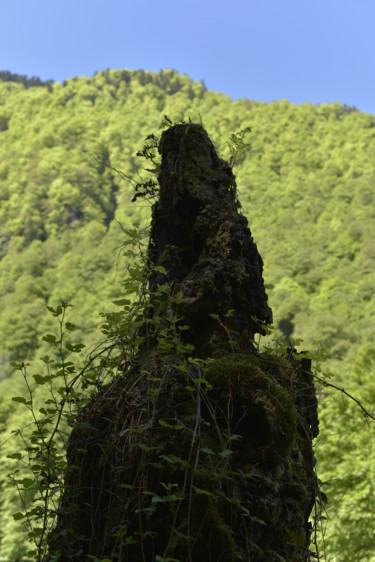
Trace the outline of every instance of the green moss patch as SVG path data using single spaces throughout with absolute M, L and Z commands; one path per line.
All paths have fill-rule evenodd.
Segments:
M 253 354 L 237 355 L 233 354 L 218 359 L 209 365 L 206 372 L 206 378 L 212 384 L 215 406 L 215 413 L 218 423 L 224 427 L 228 422 L 229 414 L 232 432 L 242 436 L 238 450 L 238 456 L 242 462 L 249 462 L 261 458 L 275 461 L 279 457 L 285 457 L 290 451 L 293 446 L 296 434 L 296 410 L 294 402 L 287 389 L 281 386 L 274 376 L 262 369 L 262 361 Z

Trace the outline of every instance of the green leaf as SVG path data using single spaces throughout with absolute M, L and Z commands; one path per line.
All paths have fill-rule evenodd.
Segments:
M 212 385 L 205 379 L 200 377 L 197 377 L 194 381 L 194 383 L 198 385 L 199 384 L 203 384 L 207 389 L 208 390 L 212 389 Z
M 154 495 L 152 498 L 151 502 L 152 504 L 159 503 L 170 503 L 180 501 L 184 498 L 175 494 L 171 494 L 169 495 L 162 496 Z
M 54 316 L 57 317 L 62 314 L 63 308 L 60 306 L 58 306 L 55 308 L 48 306 L 47 307 L 48 311 Z
M 67 344 L 65 348 L 73 353 L 77 353 L 79 352 L 86 347 L 85 344 L 79 344 L 73 345 L 71 344 Z
M 12 361 L 11 363 L 10 361 L 10 365 L 17 369 L 18 370 L 23 370 L 24 366 L 24 363 L 20 363 Z
M 209 455 L 216 455 L 216 454 L 212 449 L 204 447 L 203 446 L 200 450 L 205 453 Z
M 24 456 L 20 453 L 14 453 L 7 455 L 6 458 L 13 459 L 21 460 L 23 457 Z
M 189 391 L 190 392 L 195 392 L 196 390 L 197 389 L 191 386 L 187 385 L 186 387 L 185 385 L 185 389 Z
M 23 397 L 17 396 L 19 397 L 12 397 L 12 401 L 24 404 L 26 404 L 27 400 Z
M 186 462 L 184 461 L 179 457 L 176 456 L 172 454 L 168 455 L 159 455 L 159 459 L 160 458 L 166 461 L 171 464 L 176 464 L 182 463 Z
M 53 377 L 49 375 L 45 376 L 40 375 L 38 374 L 34 374 L 33 377 L 36 383 L 39 384 L 45 384 L 45 382 L 52 380 Z
M 111 302 L 117 306 L 123 306 L 130 305 L 131 303 L 129 299 L 123 298 L 125 299 L 121 299 L 113 301 Z
M 155 265 L 153 269 L 156 271 L 166 275 L 167 273 L 167 272 L 164 266 L 160 265 L 156 266 Z
M 125 541 L 126 545 L 137 544 L 137 540 L 132 536 L 128 536 L 130 537 L 127 537 Z
M 183 429 L 184 426 L 182 425 L 176 424 L 178 425 L 173 425 L 160 419 L 158 419 L 158 422 L 161 427 L 177 430 L 179 430 Z
M 227 458 L 233 454 L 233 451 L 228 449 L 226 449 L 222 451 L 218 454 L 223 458 Z
M 42 340 L 48 343 L 56 343 L 56 338 L 55 336 L 51 334 L 48 334 L 44 336 L 43 335 Z
M 233 441 L 241 441 L 243 438 L 243 436 L 239 434 L 233 434 L 230 436 L 230 440 Z
M 19 483 L 23 485 L 25 489 L 31 488 L 34 484 L 35 486 L 35 481 L 33 479 L 27 478 L 23 478 Z
M 22 513 L 20 512 L 16 512 L 18 513 L 13 514 L 13 519 L 17 521 L 22 519 L 26 516 Z
M 160 448 L 156 446 L 148 446 L 147 444 L 143 443 L 139 443 L 137 444 L 132 444 L 133 446 L 137 446 L 146 452 L 152 451 L 155 450 L 159 450 Z
M 174 302 L 176 302 L 178 304 L 182 303 L 185 299 L 183 292 L 183 291 L 179 290 L 174 296 Z
M 134 490 L 134 485 L 127 484 L 123 483 L 118 486 L 125 489 Z
M 240 471 L 240 474 L 242 478 L 255 480 L 260 478 L 260 476 L 258 473 L 254 472 L 244 472 Z
M 254 516 L 251 516 L 250 519 L 253 522 L 255 522 L 262 525 L 267 526 L 267 523 L 261 519 L 258 518 Z
M 195 486 L 193 486 L 194 491 L 198 494 L 203 495 L 211 496 L 214 495 L 210 491 L 199 488 Z
M 41 360 L 46 364 L 48 364 L 53 363 L 53 359 L 52 361 L 48 355 L 44 355 L 46 356 L 41 357 Z

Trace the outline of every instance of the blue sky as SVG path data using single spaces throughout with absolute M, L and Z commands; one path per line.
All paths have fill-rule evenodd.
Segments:
M 276 99 L 287 99 L 294 103 L 324 103 L 337 101 L 358 107 L 362 111 L 375 113 L 375 0 L 105 0 L 2 0 L 1 5 L 0 69 L 59 81 L 78 75 L 91 75 L 97 70 L 108 68 L 123 68 L 153 70 L 172 68 L 204 82 L 208 88 L 225 93 L 234 99 L 246 97 L 267 102 Z

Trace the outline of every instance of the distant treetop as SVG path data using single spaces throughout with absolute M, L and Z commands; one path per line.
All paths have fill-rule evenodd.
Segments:
M 116 72 L 106 69 L 107 70 L 94 72 L 94 76 L 102 74 L 105 77 L 108 83 L 110 83 L 122 81 L 129 83 L 132 77 L 136 77 L 141 85 L 152 83 L 168 93 L 172 95 L 182 89 L 186 83 L 186 79 L 191 85 L 195 82 L 186 75 L 182 76 L 177 71 L 173 70 L 164 69 L 159 72 L 148 72 L 144 70 L 133 71 L 126 69 Z M 54 83 L 54 80 L 43 81 L 39 77 L 33 76 L 29 78 L 25 75 L 14 73 L 4 70 L 0 72 L 0 81 L 9 82 L 22 83 L 25 88 L 46 86 L 49 87 Z M 203 94 L 207 89 L 203 80 L 200 83 Z M 69 82 L 65 79 L 62 84 L 64 86 Z M 78 77 L 70 79 L 76 81 Z
M 39 77 L 31 76 L 33 77 L 29 78 L 25 75 L 21 75 L 16 73 L 12 73 L 7 70 L 5 71 L 0 71 L 0 81 L 7 82 L 11 82 L 22 83 L 26 88 L 33 87 L 37 87 L 48 86 L 52 84 L 53 80 L 42 81 Z

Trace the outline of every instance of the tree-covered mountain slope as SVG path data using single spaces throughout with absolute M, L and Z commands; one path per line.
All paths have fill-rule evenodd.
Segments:
M 76 336 L 91 345 L 100 340 L 100 312 L 112 309 L 112 301 L 123 295 L 122 279 L 125 262 L 118 258 L 125 238 L 124 231 L 137 222 L 147 226 L 151 206 L 143 197 L 131 202 L 142 163 L 136 155 L 148 134 L 157 131 L 164 114 L 172 120 L 201 121 L 225 157 L 230 157 L 225 144 L 231 134 L 250 125 L 249 148 L 236 162 L 234 169 L 243 209 L 264 262 L 264 277 L 276 328 L 287 338 L 303 338 L 302 349 L 324 348 L 328 358 L 325 369 L 333 372 L 335 383 L 352 393 L 372 410 L 375 399 L 375 358 L 372 346 L 375 328 L 375 117 L 339 104 L 294 106 L 286 101 L 266 103 L 231 99 L 172 71 L 149 73 L 143 71 L 109 70 L 88 78 L 75 78 L 62 84 L 34 82 L 5 72 L 0 74 L 0 421 L 3 440 L 27 418 L 10 396 L 22 393 L 22 379 L 11 368 L 11 361 L 37 361 L 48 347 L 42 337 L 56 328 L 46 307 L 58 304 L 61 300 L 73 302 L 70 318 L 78 327 Z M 345 561 L 375 561 L 375 502 L 372 488 L 375 477 L 374 428 L 365 424 L 360 413 L 339 394 L 321 393 L 321 439 L 317 447 L 319 478 L 324 481 L 332 505 L 328 507 L 327 560 Z M 21 553 L 18 526 L 12 519 L 15 492 L 4 479 L 0 493 L 0 560 L 14 562 Z M 2 476 L 13 470 L 6 455 L 13 450 L 11 440 L 3 448 L 0 462 Z

